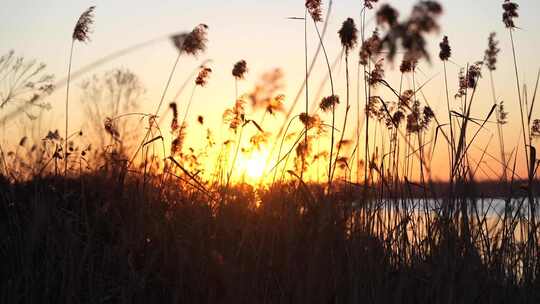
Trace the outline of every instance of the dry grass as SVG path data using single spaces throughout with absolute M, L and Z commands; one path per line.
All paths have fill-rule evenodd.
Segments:
M 144 87 L 130 70 L 116 69 L 83 84 L 83 104 L 89 119 L 86 130 L 69 133 L 67 117 L 64 139 L 57 130 L 23 138 L 14 145 L 0 143 L 0 261 L 0 303 L 120 303 L 177 302 L 234 303 L 540 303 L 540 232 L 538 221 L 536 138 L 540 135 L 540 120 L 532 118 L 538 81 L 531 99 L 521 89 L 515 49 L 513 55 L 519 105 L 522 142 L 513 147 L 506 144 L 503 138 L 507 115 L 501 102 L 496 100 L 494 75 L 499 47 L 491 35 L 485 60 L 462 67 L 456 96 L 452 96 L 447 74 L 452 39 L 445 36 L 440 45 L 446 95 L 446 113 L 435 113 L 417 80 L 418 66 L 427 58 L 427 36 L 437 30 L 442 8 L 436 1 L 420 1 L 409 16 L 402 20 L 391 6 L 365 0 L 361 8 L 359 30 L 352 19 L 347 19 L 339 33 L 346 62 L 346 91 L 343 105 L 334 89 L 333 71 L 323 43 L 331 11 L 323 21 L 322 1 L 306 1 L 305 30 L 310 16 L 318 36 L 316 55 L 309 66 L 307 33 L 305 44 L 305 79 L 301 87 L 308 91 L 308 81 L 320 49 L 323 53 L 331 90 L 315 103 L 306 92 L 305 112 L 294 115 L 285 107 L 280 69 L 267 73 L 250 93 L 240 94 L 239 81 L 247 77 L 247 61 L 238 61 L 231 70 L 237 99 L 222 115 L 226 138 L 216 139 L 200 115 L 197 126 L 188 126 L 189 108 L 196 99 L 195 90 L 203 90 L 212 73 L 206 61 L 189 76 L 181 91 L 192 81 L 192 93 L 181 122 L 176 98 L 165 111 L 173 112 L 169 127 L 163 128 L 162 105 L 182 55 L 196 55 L 206 50 L 207 25 L 171 37 L 178 52 L 157 107 L 151 114 L 136 112 Z M 0 109 L 17 101 L 25 110 L 53 90 L 47 75 L 37 88 L 27 84 L 45 68 L 41 65 L 34 74 L 2 93 Z M 261 152 L 263 146 L 270 152 L 261 179 L 249 184 L 233 177 L 239 156 Z M 489 68 L 493 105 L 478 118 L 471 115 L 484 65 Z M 431 177 L 433 154 L 439 144 L 448 149 L 449 181 L 437 184 Z M 8 68 L 17 61 L 12 53 L 0 58 L 0 74 L 11 80 L 25 70 L 22 58 L 17 69 Z M 496 128 L 500 157 L 476 146 L 477 138 Z M 399 85 L 386 81 L 385 62 L 395 60 L 402 50 Z M 505 0 L 503 10 L 512 45 L 518 6 Z M 353 95 L 349 91 L 357 91 L 356 139 L 345 138 Z M 87 41 L 92 7 L 75 29 L 72 41 Z M 357 85 L 350 81 L 349 67 L 357 42 L 360 46 Z M 373 13 L 382 30 L 366 39 L 366 17 Z M 189 147 L 185 137 L 192 132 L 203 132 L 204 146 L 199 149 Z M 266 115 L 283 119 L 279 130 L 269 130 Z M 360 98 L 365 102 L 365 134 L 360 130 Z M 515 167 L 519 160 L 527 164 L 527 176 L 519 176 Z M 69 103 L 69 81 L 81 72 L 68 70 L 66 108 Z M 335 113 L 341 107 L 345 114 L 340 131 Z M 478 182 L 479 171 L 491 177 L 492 182 Z M 412 78 L 412 86 L 403 84 L 406 77 Z M 518 150 L 526 153 L 524 159 L 518 159 Z M 332 124 L 323 122 L 329 112 Z M 166 141 L 167 131 L 173 135 L 170 143 Z M 257 108 L 265 112 L 256 120 Z M 98 103 L 105 96 L 111 103 Z M 292 106 L 300 99 L 301 88 Z M 320 33 L 318 22 L 325 22 Z M 140 132 L 129 132 L 135 125 Z

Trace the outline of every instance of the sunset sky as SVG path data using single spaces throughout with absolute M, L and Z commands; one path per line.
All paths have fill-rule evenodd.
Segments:
M 5 0 L 0 15 L 0 55 L 12 50 L 28 58 L 34 58 L 47 64 L 47 71 L 60 79 L 66 76 L 73 27 L 80 14 L 91 5 L 96 5 L 95 22 L 89 44 L 76 43 L 73 61 L 73 70 L 125 47 L 180 31 L 189 31 L 197 24 L 204 23 L 209 26 L 209 40 L 207 52 L 198 58 L 182 57 L 166 99 L 167 104 L 187 76 L 202 60 L 212 59 L 210 66 L 214 71 L 206 88 L 197 91 L 191 111 L 190 120 L 193 126 L 197 115 L 204 115 L 209 125 L 218 134 L 222 129 L 221 118 L 224 108 L 232 106 L 234 99 L 234 79 L 231 75 L 232 64 L 241 59 L 246 59 L 249 69 L 247 80 L 240 83 L 240 93 L 249 92 L 262 73 L 275 68 L 284 69 L 286 88 L 282 91 L 287 97 L 285 105 L 290 105 L 304 77 L 304 26 L 302 21 L 286 19 L 289 17 L 304 17 L 304 2 L 288 0 L 256 1 L 241 0 L 157 1 L 63 1 Z M 442 65 L 438 57 L 438 43 L 444 35 L 448 35 L 453 52 L 452 61 L 448 66 L 450 94 L 454 94 L 457 89 L 457 75 L 460 66 L 483 59 L 489 33 L 497 32 L 501 50 L 495 78 L 498 100 L 504 100 L 511 122 L 504 128 L 508 145 L 513 147 L 517 142 L 519 133 L 518 104 L 509 35 L 501 20 L 501 0 L 446 0 L 441 2 L 444 7 L 440 33 L 430 36 L 431 64 L 424 61 L 420 63 L 419 82 L 435 77 L 426 87 L 425 93 L 436 113 L 446 109 Z M 84 120 L 78 96 L 80 80 L 116 67 L 126 67 L 138 75 L 147 89 L 140 110 L 144 112 L 154 111 L 177 53 L 168 39 L 164 40 L 117 59 L 74 81 L 71 99 L 71 129 L 76 131 Z M 518 0 L 520 16 L 516 23 L 519 28 L 515 32 L 520 81 L 528 86 L 531 97 L 540 63 L 539 54 L 540 4 L 539 0 Z M 325 43 L 332 62 L 341 51 L 337 32 L 346 17 L 353 17 L 358 25 L 361 6 L 361 0 L 338 0 L 334 2 Z M 53 108 L 44 119 L 51 129 L 58 128 L 63 130 L 65 88 L 61 88 L 50 97 Z M 488 77 L 484 77 L 479 86 L 473 116 L 484 117 L 490 109 L 492 100 Z M 311 80 L 313 96 L 326 70 L 324 59 L 320 56 Z M 402 19 L 407 17 L 415 1 L 411 0 L 381 1 L 400 9 Z M 343 64 L 334 75 L 340 97 L 345 95 L 345 70 Z M 389 82 L 398 85 L 397 63 L 385 66 Z M 318 44 L 313 25 L 309 23 L 309 49 L 311 55 Z M 283 122 L 278 118 L 272 118 L 265 122 L 271 130 Z M 368 33 L 375 28 L 373 16 L 376 9 L 368 13 Z M 189 95 L 189 88 L 179 99 L 181 112 Z M 481 134 L 478 146 L 486 144 L 492 134 Z M 25 122 L 19 118 L 9 127 L 16 129 L 24 126 Z M 434 167 L 447 165 L 446 156 L 434 162 Z M 496 138 L 490 151 L 497 155 Z M 356 64 L 351 67 L 354 81 L 356 76 Z M 358 53 L 355 49 L 352 62 L 356 62 Z M 301 101 L 295 114 L 303 111 Z M 324 16 L 329 2 L 324 1 Z M 532 116 L 539 117 L 540 111 L 536 110 Z M 356 108 L 352 107 L 352 114 L 356 116 Z M 322 95 L 330 95 L 329 88 Z M 440 172 L 434 176 L 444 178 Z M 342 115 L 343 107 L 337 110 Z

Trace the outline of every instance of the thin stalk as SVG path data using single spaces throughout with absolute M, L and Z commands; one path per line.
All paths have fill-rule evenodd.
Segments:
M 451 151 L 450 155 L 451 159 L 451 167 L 453 167 L 454 160 L 453 156 L 455 149 L 452 119 L 450 105 L 449 94 L 448 83 L 447 74 L 446 61 L 443 61 L 444 74 L 445 84 L 447 106 L 447 108 L 449 120 L 450 134 L 450 141 Z M 454 180 L 452 175 L 450 175 L 450 176 L 450 181 Z
M 527 172 L 530 172 L 529 155 L 527 148 L 528 145 L 527 140 L 524 116 L 523 115 L 523 104 L 521 95 L 521 91 L 519 78 L 519 74 L 517 64 L 517 58 L 515 49 L 515 45 L 513 37 L 513 31 L 510 27 L 509 31 L 512 48 L 513 59 L 516 81 L 519 104 L 521 119 L 522 132 L 524 144 L 525 155 L 527 168 Z
M 306 6 L 305 12 L 304 23 L 304 41 L 305 77 L 305 109 L 306 121 L 305 125 L 304 144 L 307 151 L 308 139 L 307 135 L 308 131 L 308 122 L 307 124 L 308 119 L 309 109 L 308 110 L 309 102 L 309 88 L 308 81 L 309 77 L 308 62 L 308 50 L 307 29 L 307 25 L 308 11 Z M 300 172 L 300 180 L 303 180 L 303 176 L 305 165 L 305 161 L 306 155 L 302 152 L 302 166 Z
M 230 183 L 231 178 L 235 165 L 240 148 L 241 144 L 244 127 L 244 126 L 243 122 L 240 128 L 240 132 L 237 141 L 237 143 L 230 169 L 227 174 L 227 183 L 226 181 L 225 191 L 227 191 Z M 235 77 L 235 102 L 238 101 L 238 78 Z
M 244 127 L 245 126 L 241 126 L 237 144 L 231 165 L 230 169 L 227 176 L 227 182 L 225 188 L 226 189 L 228 189 L 235 165 L 239 152 L 241 144 Z
M 340 140 L 339 140 L 335 158 L 331 175 L 329 183 L 331 184 L 336 167 L 337 161 L 338 160 L 341 148 L 341 142 L 343 141 L 346 129 L 347 124 L 347 120 L 350 106 L 350 95 L 349 74 L 349 70 L 348 57 L 349 51 L 348 48 L 345 52 L 346 70 L 346 107 L 343 125 L 341 132 Z M 335 116 L 334 113 L 333 116 Z
M 69 116 L 69 93 L 71 76 L 72 60 L 75 40 L 73 38 L 72 40 L 69 59 L 68 70 L 68 72 L 66 90 L 65 114 L 65 128 L 64 153 L 64 176 L 67 176 L 68 162 L 68 138 Z
M 368 178 L 369 156 L 369 115 L 366 115 L 365 123 L 366 123 L 365 140 L 365 144 L 364 167 L 364 195 L 368 194 L 367 193 L 368 185 Z M 367 109 L 368 104 L 370 97 L 370 89 L 368 85 L 367 78 L 366 74 L 367 74 L 366 66 L 364 65 L 363 69 L 364 71 L 364 82 L 365 104 L 365 109 Z M 364 6 L 361 12 L 361 35 L 362 43 L 365 43 L 365 25 L 366 11 Z M 368 71 L 370 68 L 370 62 L 368 59 Z
M 281 158 L 281 153 L 283 146 L 285 138 L 290 127 L 292 123 L 296 118 L 298 116 L 294 116 L 289 122 L 287 125 L 287 126 L 283 135 L 281 141 L 279 148 L 277 160 L 278 162 Z M 276 178 L 277 171 L 277 168 L 276 168 L 273 177 L 272 184 L 273 186 Z M 261 179 L 261 184 L 262 182 L 262 177 Z M 277 164 L 276 165 L 277 167 Z
M 361 116 L 360 99 L 360 63 L 358 63 L 357 66 L 357 82 L 356 95 L 357 101 L 356 99 L 357 113 L 357 118 L 356 139 L 357 139 L 356 158 L 357 169 L 356 174 L 356 182 L 359 183 L 360 175 L 359 170 L 360 172 L 360 163 L 361 165 L 360 156 L 360 149 L 359 145 L 360 143 L 361 129 L 360 114 Z
M 490 82 L 493 100 L 493 102 L 496 107 L 497 129 L 497 133 L 499 141 L 500 152 L 502 165 L 502 177 L 503 183 L 507 181 L 506 169 L 507 163 L 506 165 L 506 160 L 504 142 L 502 126 L 500 119 L 499 121 L 500 115 L 500 110 L 497 104 L 495 88 L 493 74 L 492 70 L 490 70 Z
M 320 32 L 314 20 L 314 25 L 319 39 L 320 45 L 324 55 L 325 61 L 327 66 L 331 89 L 331 96 L 335 95 L 333 78 L 332 75 L 332 71 L 324 43 Z M 334 142 L 335 134 L 335 103 L 332 107 L 332 127 L 331 136 L 330 155 L 329 159 L 328 180 L 328 186 L 330 190 L 332 181 L 332 159 Z M 307 78 L 306 80 L 306 89 L 307 87 Z
M 156 109 L 154 116 L 157 116 L 162 105 L 167 92 L 173 77 L 179 61 L 182 54 L 182 52 L 179 52 L 174 63 L 170 73 L 164 89 L 161 96 L 160 101 L 157 108 Z M 151 128 L 149 128 L 134 154 L 131 158 L 127 166 L 127 169 L 129 169 L 133 163 L 136 157 L 136 156 L 147 140 L 150 134 L 151 130 Z
M 283 124 L 281 126 L 279 131 L 276 136 L 272 145 L 267 162 L 268 163 L 276 147 L 288 121 L 291 116 L 296 105 L 300 98 L 305 85 L 306 84 L 302 83 L 298 90 L 292 103 L 284 118 Z M 321 36 L 325 36 L 328 26 L 333 4 L 333 1 L 331 0 L 328 5 L 328 8 Z M 317 48 L 310 64 L 309 70 L 309 74 L 311 74 L 316 62 L 322 47 L 321 43 Z
M 191 93 L 190 98 L 187 105 L 182 122 L 181 126 L 183 126 L 187 119 L 194 95 L 197 85 L 194 85 L 194 86 Z

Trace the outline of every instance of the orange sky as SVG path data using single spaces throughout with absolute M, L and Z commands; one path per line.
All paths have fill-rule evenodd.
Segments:
M 8 1 L 7 9 L 0 12 L 0 16 L 6 25 L 0 28 L 1 54 L 13 49 L 19 54 L 48 63 L 48 71 L 55 74 L 57 79 L 65 78 L 72 27 L 80 13 L 89 5 L 96 5 L 96 23 L 89 44 L 76 44 L 73 62 L 74 70 L 119 49 L 177 31 L 185 31 L 202 22 L 210 25 L 208 52 L 196 59 L 183 56 L 165 102 L 170 101 L 191 70 L 203 60 L 211 58 L 214 71 L 207 87 L 196 91 L 189 122 L 194 128 L 197 115 L 204 115 L 208 126 L 214 130 L 219 142 L 226 138 L 221 119 L 224 108 L 232 106 L 234 98 L 234 80 L 230 74 L 232 66 L 239 58 L 248 61 L 249 71 L 247 79 L 239 84 L 240 93 L 249 92 L 262 73 L 277 67 L 284 71 L 286 87 L 282 91 L 287 97 L 285 104 L 289 106 L 303 80 L 303 22 L 285 18 L 303 15 L 303 2 L 286 0 L 259 2 L 240 0 L 231 1 L 226 4 L 220 1 L 202 0 L 195 4 L 166 1 L 151 5 L 142 1 L 90 1 L 86 2 L 55 1 L 45 4 L 32 1 Z M 442 1 L 446 13 L 441 18 L 441 32 L 431 36 L 430 46 L 433 63 L 421 62 L 416 81 L 420 83 L 434 77 L 423 91 L 437 114 L 446 118 L 442 66 L 437 58 L 438 44 L 442 35 L 448 35 L 453 48 L 452 64 L 448 65 L 450 94 L 455 93 L 459 66 L 482 59 L 487 37 L 491 31 L 497 31 L 501 49 L 495 80 L 498 99 L 503 100 L 510 114 L 510 123 L 504 127 L 507 146 L 514 147 L 519 137 L 518 104 L 508 34 L 501 21 L 501 1 L 484 0 L 476 1 Z M 139 76 L 147 89 L 140 107 L 141 112 L 154 112 L 176 54 L 171 44 L 166 40 L 120 58 L 92 72 L 99 74 L 116 67 L 127 67 Z M 540 63 L 536 55 L 540 45 L 540 38 L 535 31 L 540 27 L 540 22 L 536 16 L 540 13 L 540 6 L 536 0 L 519 1 L 521 16 L 517 22 L 520 29 L 515 33 L 521 82 L 529 86 L 530 97 Z M 360 13 L 360 2 L 351 0 L 335 2 L 325 42 L 331 61 L 341 52 L 337 33 L 342 21 L 349 16 L 357 20 Z M 63 87 L 49 98 L 54 110 L 45 114 L 42 129 L 63 129 L 65 92 Z M 482 117 L 489 111 L 492 101 L 488 77 L 480 82 L 472 116 Z M 78 81 L 74 81 L 71 99 L 70 118 L 72 131 L 78 129 L 85 121 L 79 100 Z M 444 145 L 440 145 L 433 163 L 433 177 L 446 179 L 448 163 Z M 313 97 L 325 71 L 324 61 L 320 56 L 310 82 L 314 88 L 309 92 Z M 345 76 L 343 64 L 334 74 L 338 94 L 344 99 Z M 16 131 L 30 127 L 27 120 L 19 119 L 10 123 L 8 134 L 18 138 Z M 405 17 L 414 1 L 387 1 L 401 10 L 401 15 Z M 484 147 L 495 133 L 495 127 L 479 135 L 476 146 Z M 395 86 L 400 82 L 396 67 L 387 65 L 387 80 Z M 275 131 L 282 121 L 274 118 L 266 118 L 264 130 Z M 316 46 L 317 39 L 311 25 L 309 31 L 309 52 L 311 57 Z M 182 112 L 191 90 L 187 89 L 179 101 Z M 495 155 L 499 155 L 495 136 L 488 151 Z M 189 132 L 188 141 L 195 143 L 200 135 L 198 131 Z M 368 18 L 368 31 L 374 28 L 373 18 Z M 343 113 L 341 106 L 338 118 L 340 126 Z M 323 95 L 329 95 L 328 85 L 323 91 Z M 485 165 L 492 167 L 498 166 L 492 162 Z M 353 121 L 357 111 L 352 108 Z M 295 113 L 301 112 L 301 102 Z M 260 120 L 261 113 L 253 116 Z M 354 82 L 356 70 L 352 68 Z M 352 97 L 357 97 L 353 88 Z

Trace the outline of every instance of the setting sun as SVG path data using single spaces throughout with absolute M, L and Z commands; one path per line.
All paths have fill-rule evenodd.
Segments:
M 256 151 L 243 156 L 239 159 L 238 173 L 242 176 L 245 176 L 250 182 L 257 181 L 263 176 L 268 155 L 268 151 Z

